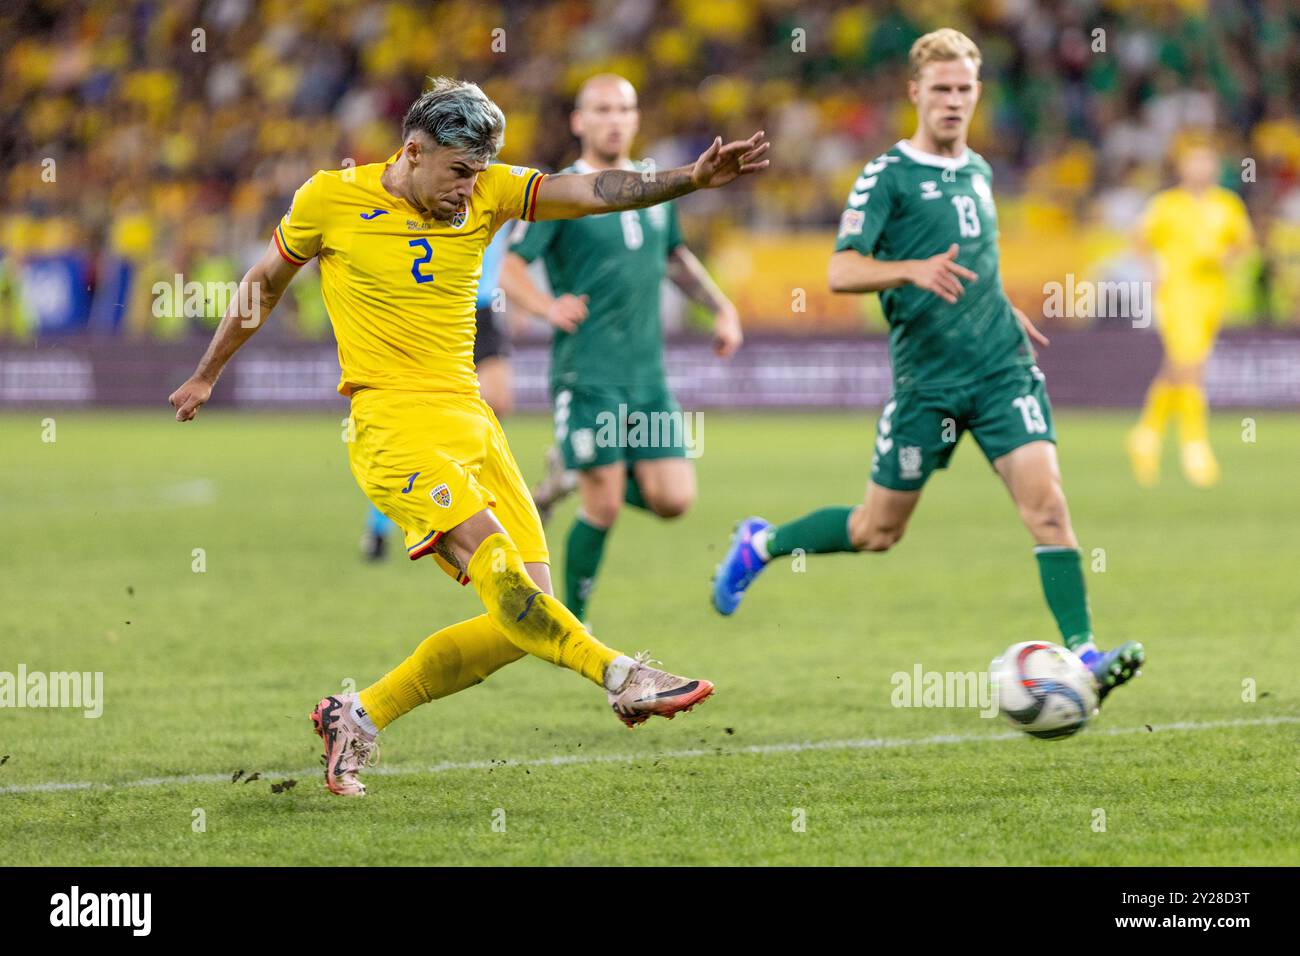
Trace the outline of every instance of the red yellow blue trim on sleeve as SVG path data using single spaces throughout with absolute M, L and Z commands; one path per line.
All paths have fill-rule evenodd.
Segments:
M 276 243 L 278 251 L 285 260 L 295 265 L 302 265 L 306 263 L 309 257 L 303 257 L 293 252 L 283 234 L 282 229 L 282 224 L 278 224 L 272 236 Z
M 526 185 L 523 203 L 523 219 L 527 221 L 533 221 L 535 210 L 537 194 L 542 180 L 545 178 L 545 174 L 535 171 Z

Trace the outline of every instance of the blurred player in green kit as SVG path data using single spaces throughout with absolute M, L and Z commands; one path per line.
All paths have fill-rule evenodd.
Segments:
M 911 49 L 908 95 L 917 109 L 917 131 L 865 165 L 848 198 L 828 270 L 831 290 L 843 293 L 879 293 L 888 327 L 894 391 L 878 419 L 870 475 L 861 505 L 833 506 L 775 525 L 757 516 L 741 521 L 713 580 L 712 604 L 721 615 L 733 615 L 760 572 L 772 561 L 785 555 L 888 551 L 901 539 L 931 473 L 947 467 L 959 440 L 968 430 L 1007 489 L 1032 540 L 1044 597 L 1065 643 L 1092 671 L 1101 697 L 1135 677 L 1146 657 L 1142 643 L 1128 640 L 1107 652 L 1096 647 L 1081 558 L 1062 485 L 1050 401 L 1029 337 L 1047 342 L 1005 295 L 1000 275 L 997 218 L 990 165 L 966 146 L 967 131 L 980 95 L 980 51 L 967 36 L 949 28 L 920 37 Z
M 572 220 L 521 223 L 514 234 L 499 280 L 510 308 L 543 317 L 554 329 L 550 382 L 557 446 L 548 454 L 548 475 L 533 493 L 543 520 L 576 483 L 582 505 L 567 536 L 563 601 L 583 621 L 610 531 L 625 502 L 665 519 L 682 515 L 696 498 L 696 482 L 685 418 L 665 379 L 660 312 L 660 284 L 666 276 L 690 298 L 713 312 L 715 354 L 729 358 L 742 343 L 739 315 L 682 241 L 674 202 L 651 207 Z M 639 169 L 629 158 L 640 120 L 635 89 L 624 78 L 603 73 L 587 80 L 578 93 L 570 128 L 581 143 L 581 156 L 566 172 L 586 173 L 606 169 Z M 543 261 L 553 295 L 540 290 L 527 274 L 527 263 Z

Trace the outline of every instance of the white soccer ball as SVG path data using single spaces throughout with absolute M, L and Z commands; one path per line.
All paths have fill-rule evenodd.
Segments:
M 997 697 L 999 710 L 1013 726 L 1033 736 L 1046 739 L 1066 737 L 1078 732 L 1097 711 L 1098 699 L 1096 684 L 1091 671 L 1074 653 L 1061 646 L 1039 641 L 1031 641 L 1014 644 L 990 665 L 990 680 Z

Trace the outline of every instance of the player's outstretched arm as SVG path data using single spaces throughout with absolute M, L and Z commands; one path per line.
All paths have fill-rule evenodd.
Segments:
M 169 401 L 176 410 L 176 421 L 183 422 L 194 418 L 199 407 L 206 403 L 217 380 L 226 364 L 239 348 L 260 328 L 300 267 L 284 260 L 273 240 L 261 259 L 250 268 L 243 278 L 194 374 L 170 396 Z
M 606 170 L 585 174 L 560 174 L 548 176 L 539 185 L 534 216 L 537 220 L 576 218 L 593 214 L 652 206 L 700 189 L 721 187 L 744 175 L 757 173 L 770 164 L 764 157 L 770 146 L 762 130 L 749 138 L 724 144 L 719 136 L 693 165 L 655 172 L 620 170 Z
M 954 242 L 947 251 L 925 259 L 905 260 L 879 260 L 851 250 L 843 250 L 832 255 L 828 275 L 828 280 L 831 291 L 841 293 L 868 293 L 910 284 L 938 296 L 953 305 L 965 293 L 961 280 L 976 282 L 978 275 L 955 262 L 960 247 Z
M 667 275 L 682 292 L 693 301 L 711 310 L 715 316 L 714 335 L 714 352 L 720 357 L 729 359 L 738 349 L 744 340 L 738 311 L 716 284 L 696 256 L 683 244 L 678 244 L 669 254 Z

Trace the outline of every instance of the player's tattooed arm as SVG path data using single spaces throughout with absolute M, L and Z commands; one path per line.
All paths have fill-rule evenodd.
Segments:
M 678 244 L 669 254 L 667 276 L 688 298 L 712 311 L 715 317 L 714 330 L 714 352 L 721 357 L 728 358 L 734 354 L 744 341 L 738 310 L 714 282 L 701 262 L 684 244 Z
M 585 174 L 563 174 L 548 176 L 539 184 L 534 217 L 538 220 L 576 218 L 587 215 L 652 206 L 700 189 L 721 187 L 741 176 L 757 173 L 768 166 L 769 162 L 765 157 L 770 145 L 762 130 L 747 139 L 724 144 L 719 136 L 693 165 L 661 171 L 606 170 Z
M 589 174 L 592 178 L 591 185 L 595 197 L 605 211 L 614 211 L 654 205 L 685 194 L 697 188 L 692 179 L 690 167 L 679 167 L 660 174 L 615 169 Z
M 237 351 L 262 325 L 281 297 L 300 267 L 282 258 L 273 240 L 260 260 L 248 270 L 241 282 L 194 373 L 168 399 L 176 410 L 176 420 L 183 422 L 194 418 L 198 410 L 209 398 L 212 390 L 224 367 Z

